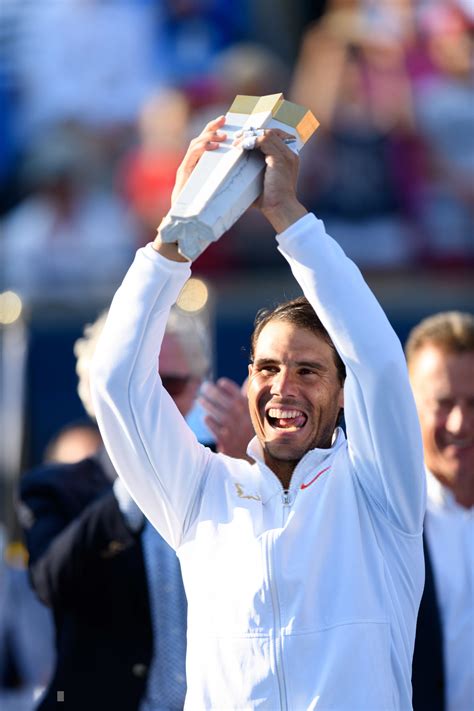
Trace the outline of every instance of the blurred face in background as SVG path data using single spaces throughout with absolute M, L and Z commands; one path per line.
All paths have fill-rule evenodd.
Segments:
M 194 374 L 184 349 L 177 336 L 173 334 L 165 334 L 160 352 L 159 363 L 159 373 L 165 388 L 169 393 L 173 399 L 182 415 L 186 416 L 193 406 L 200 385 L 201 379 Z
M 472 497 L 474 478 L 474 352 L 445 352 L 435 345 L 427 344 L 414 354 L 410 367 L 410 377 L 416 401 L 422 432 L 426 466 L 444 485 L 454 490 L 469 488 Z
M 44 462 L 63 463 L 73 463 L 78 462 L 85 458 L 93 456 L 102 445 L 102 441 L 97 427 L 93 424 L 89 425 L 81 425 L 65 427 L 47 446 L 44 455 Z

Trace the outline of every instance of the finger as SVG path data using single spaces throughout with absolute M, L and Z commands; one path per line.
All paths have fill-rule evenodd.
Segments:
M 227 133 L 223 131 L 218 127 L 217 128 L 209 129 L 206 128 L 202 133 L 191 141 L 189 146 L 188 151 L 189 152 L 193 151 L 196 147 L 212 141 L 219 142 L 224 141 L 227 137 Z
M 193 140 L 190 144 L 181 164 L 177 172 L 177 185 L 173 193 L 180 191 L 186 182 L 202 156 L 207 151 L 212 151 L 218 148 L 222 141 L 227 138 L 226 132 L 210 131 Z
M 217 130 L 204 131 L 201 135 L 192 140 L 188 148 L 185 158 L 185 163 L 192 163 L 195 165 L 206 150 L 213 150 L 219 147 L 222 142 L 226 140 L 227 136 L 225 132 Z
M 224 393 L 233 400 L 236 399 L 240 399 L 242 395 L 241 388 L 236 382 L 226 377 L 222 377 L 217 380 L 216 384 L 220 391 Z
M 193 149 L 197 146 L 207 144 L 206 149 L 218 147 L 212 144 L 218 144 L 227 138 L 226 132 L 220 130 L 225 123 L 226 118 L 223 114 L 215 119 L 211 120 L 197 137 L 191 141 L 190 148 Z
M 226 118 L 224 114 L 208 122 L 203 131 L 203 133 L 207 131 L 217 130 L 218 128 L 222 127 L 225 123 Z
M 185 157 L 196 157 L 196 153 L 200 157 L 205 150 L 214 149 L 223 141 L 227 138 L 226 132 L 220 130 L 225 123 L 226 118 L 223 114 L 215 119 L 211 120 L 205 127 L 198 136 L 191 140 Z
M 227 427 L 223 427 L 223 425 L 217 420 L 216 420 L 211 416 L 208 415 L 204 417 L 204 422 L 206 426 L 212 434 L 216 440 L 218 442 L 227 431 Z
M 203 154 L 207 151 L 212 151 L 217 149 L 222 142 L 226 140 L 227 136 L 226 132 L 220 130 L 225 123 L 225 117 L 223 115 L 209 122 L 199 136 L 192 140 L 189 145 L 185 155 L 177 172 L 175 185 L 172 194 L 172 203 L 174 203 Z
M 199 396 L 198 400 L 204 411 L 222 425 L 223 423 L 228 417 L 228 413 L 227 409 L 219 404 L 204 397 Z
M 221 378 L 215 383 L 207 381 L 201 385 L 200 394 L 202 396 L 209 401 L 226 410 L 232 407 L 242 399 L 239 386 L 231 380 L 226 378 Z
M 273 134 L 278 136 L 283 139 L 294 139 L 296 140 L 294 135 L 283 130 L 278 128 L 260 128 L 256 129 L 250 128 L 246 129 L 244 128 L 235 134 L 236 139 L 242 137 L 254 135 L 254 136 L 259 137 Z
M 280 160 L 287 164 L 293 170 L 297 171 L 299 160 L 299 151 L 295 143 L 288 144 L 278 137 L 274 136 L 265 136 L 257 139 L 256 147 L 264 155 L 267 166 L 271 165 L 273 160 Z
M 240 131 L 234 140 L 233 145 L 249 150 L 250 150 L 261 145 L 264 139 L 268 140 L 276 137 L 288 145 L 296 142 L 296 139 L 294 135 L 278 128 L 267 128 L 263 129 L 251 129 Z

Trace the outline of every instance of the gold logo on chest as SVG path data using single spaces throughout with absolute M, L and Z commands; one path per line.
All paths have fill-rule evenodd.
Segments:
M 255 495 L 245 494 L 242 485 L 239 483 L 234 483 L 236 490 L 236 492 L 239 498 L 244 499 L 257 501 L 261 501 L 261 497 L 259 495 Z

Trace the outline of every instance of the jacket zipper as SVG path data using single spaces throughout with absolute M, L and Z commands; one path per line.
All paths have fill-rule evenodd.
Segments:
M 278 593 L 274 575 L 273 554 L 273 542 L 274 534 L 269 538 L 268 545 L 269 581 L 274 614 L 274 632 L 273 641 L 275 661 L 275 667 L 280 697 L 280 705 L 281 711 L 288 711 L 288 706 L 283 666 L 283 657 L 281 627 L 281 619 Z
M 281 497 L 282 502 L 283 506 L 283 519 L 282 526 L 286 523 L 290 508 L 294 501 L 295 497 L 295 493 L 289 489 L 283 489 Z

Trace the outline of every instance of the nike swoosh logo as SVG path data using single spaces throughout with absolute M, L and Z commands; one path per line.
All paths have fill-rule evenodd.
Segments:
M 313 484 L 320 476 L 331 468 L 331 465 L 330 465 L 317 473 L 313 479 L 307 483 L 302 483 L 300 487 L 301 491 L 307 488 Z

